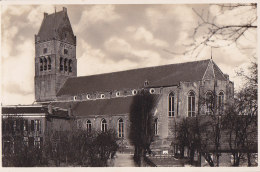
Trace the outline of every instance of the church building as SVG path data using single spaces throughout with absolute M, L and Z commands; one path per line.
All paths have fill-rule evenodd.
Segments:
M 45 114 L 38 117 L 45 119 L 48 115 L 52 120 L 42 120 L 42 133 L 50 127 L 62 128 L 65 127 L 69 130 L 69 126 L 57 121 L 70 121 L 71 118 L 76 119 L 78 126 L 84 128 L 89 131 L 93 130 L 102 131 L 113 129 L 117 132 L 118 137 L 122 140 L 121 146 L 126 148 L 131 147 L 129 140 L 129 131 L 130 123 L 129 119 L 130 107 L 133 101 L 134 96 L 138 94 L 142 89 L 148 89 L 150 94 L 155 94 L 159 96 L 158 102 L 154 110 L 154 130 L 155 138 L 151 149 L 159 153 L 171 151 L 176 129 L 176 123 L 182 119 L 188 117 L 193 117 L 197 115 L 208 115 L 212 113 L 207 105 L 203 108 L 200 107 L 199 102 L 201 97 L 210 97 L 217 94 L 218 113 L 222 113 L 225 108 L 225 104 L 233 101 L 234 93 L 234 84 L 229 80 L 229 76 L 223 73 L 214 61 L 211 59 L 143 68 L 86 76 L 77 77 L 77 61 L 76 52 L 77 40 L 75 36 L 67 13 L 67 9 L 63 7 L 63 10 L 52 14 L 44 13 L 44 17 L 38 33 L 35 36 L 35 99 L 39 112 Z M 3 115 L 18 114 L 29 116 L 30 111 L 30 107 L 26 106 L 27 110 L 21 113 L 23 107 L 3 107 Z M 28 125 L 36 125 L 30 122 L 34 120 L 29 120 Z M 36 105 L 31 105 L 33 110 Z

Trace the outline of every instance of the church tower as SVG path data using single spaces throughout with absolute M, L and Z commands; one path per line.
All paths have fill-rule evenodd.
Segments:
M 67 9 L 63 7 L 63 10 L 55 13 L 51 14 L 44 13 L 44 17 L 39 31 L 37 35 L 35 35 L 35 98 L 36 102 L 51 101 L 56 99 L 56 95 L 59 90 L 63 85 L 66 80 L 70 77 L 76 77 L 77 75 L 76 45 L 76 37 L 73 32 L 67 13 Z

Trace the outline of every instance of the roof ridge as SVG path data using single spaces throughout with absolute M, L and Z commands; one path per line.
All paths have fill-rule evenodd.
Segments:
M 211 59 L 207 59 L 205 60 L 201 60 L 188 62 L 176 63 L 161 65 L 146 67 L 131 69 L 119 71 L 111 72 L 97 74 L 89 75 L 82 76 L 72 77 L 68 79 L 77 78 L 81 78 L 93 76 L 99 76 L 109 74 L 113 74 L 122 72 L 126 72 L 138 70 L 148 69 L 160 67 L 164 67 L 174 65 L 179 65 L 192 63 L 201 62 L 208 61 Z

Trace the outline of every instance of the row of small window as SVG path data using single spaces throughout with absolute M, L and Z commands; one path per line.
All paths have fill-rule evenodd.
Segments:
M 123 119 L 120 118 L 118 121 L 117 126 L 117 133 L 119 138 L 123 138 L 124 136 L 124 123 Z M 102 132 L 106 132 L 107 130 L 107 121 L 104 119 L 102 119 L 101 122 L 101 130 Z M 157 117 L 154 121 L 154 134 L 157 135 L 158 135 L 158 119 Z M 90 120 L 87 120 L 86 124 L 87 132 L 91 132 L 92 126 L 92 124 Z
M 132 90 L 132 95 L 136 95 L 137 94 L 137 90 L 133 89 L 135 90 Z M 89 94 L 87 94 L 86 97 L 86 99 L 91 99 L 91 95 Z M 105 94 L 100 94 L 100 98 L 103 99 L 105 98 Z M 121 95 L 120 92 L 116 92 L 116 97 L 119 97 Z M 75 96 L 72 98 L 76 101 L 78 98 L 79 97 Z
M 120 118 L 118 121 L 117 128 L 118 137 L 121 138 L 125 137 L 124 136 L 124 123 L 123 119 Z M 106 120 L 104 119 L 102 119 L 101 122 L 101 130 L 102 132 L 106 132 L 108 127 L 107 127 L 108 125 Z M 87 132 L 91 132 L 92 126 L 92 124 L 90 120 L 87 120 L 86 124 Z
M 213 93 L 210 91 L 209 90 L 206 94 L 206 98 L 204 102 L 204 103 L 206 106 L 206 113 L 207 115 L 211 115 L 213 112 L 214 98 Z M 188 95 L 188 117 L 192 117 L 195 116 L 195 93 L 192 91 L 190 91 Z M 175 115 L 175 100 L 174 98 L 175 96 L 173 92 L 172 91 L 169 95 L 168 106 L 169 104 L 168 112 L 168 116 L 170 117 L 174 117 Z M 224 109 L 224 93 L 221 91 L 218 95 L 218 105 L 217 110 L 218 108 L 219 113 L 223 113 Z M 177 112 L 178 110 L 178 104 L 177 106 Z
M 51 70 L 51 59 L 49 55 L 47 58 L 45 57 L 40 58 L 40 71 L 44 71 L 42 70 L 46 71 L 48 66 L 48 70 Z
M 60 71 L 63 71 L 63 68 L 65 72 L 66 71 L 72 72 L 72 60 L 70 59 L 68 60 L 67 58 L 63 59 L 63 57 L 60 57 Z
M 39 131 L 40 134 L 41 132 L 41 121 L 39 120 L 31 120 L 31 121 L 30 125 L 29 125 L 29 121 L 27 120 L 6 120 L 8 121 L 3 120 L 2 127 L 2 131 L 5 132 L 13 132 L 18 131 L 16 132 L 23 131 L 29 131 L 29 126 L 30 126 L 30 131 Z

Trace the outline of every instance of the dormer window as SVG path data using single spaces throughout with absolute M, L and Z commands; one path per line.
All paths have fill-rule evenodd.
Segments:
M 137 94 L 137 90 L 133 89 L 135 90 L 132 90 L 132 95 L 136 95 Z
M 77 100 L 77 96 L 74 96 L 73 99 L 75 102 Z
M 90 99 L 90 95 L 88 93 L 86 96 L 87 99 Z
M 47 52 L 47 48 L 44 48 L 43 51 L 44 54 L 48 53 Z
M 153 88 L 152 88 L 149 90 L 150 94 L 154 94 L 155 93 L 155 89 Z
M 102 99 L 106 97 L 105 96 L 104 94 L 101 94 L 101 97 Z
M 116 92 L 116 96 L 119 97 L 120 96 L 120 92 L 118 92 L 120 91 Z

